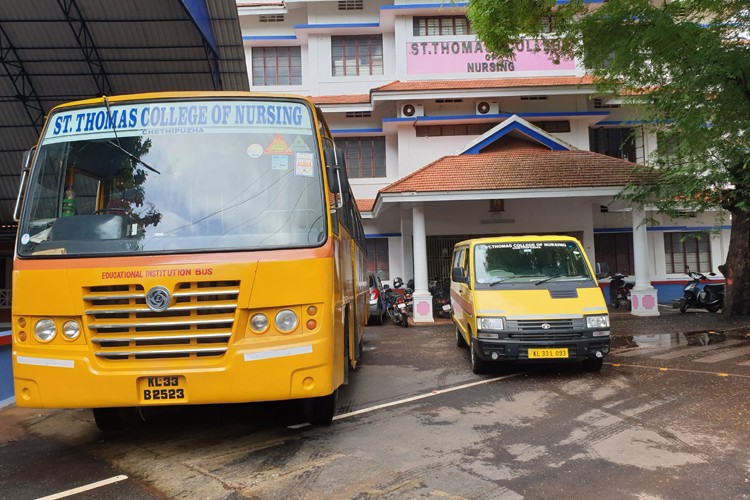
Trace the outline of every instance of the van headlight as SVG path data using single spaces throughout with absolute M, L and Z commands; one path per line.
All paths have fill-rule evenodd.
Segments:
M 590 316 L 586 316 L 586 329 L 596 329 L 609 328 L 610 324 L 608 315 L 594 315 Z
M 504 318 L 500 317 L 478 317 L 477 322 L 478 330 L 504 330 Z

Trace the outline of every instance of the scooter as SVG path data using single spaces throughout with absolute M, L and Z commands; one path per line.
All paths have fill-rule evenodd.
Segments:
M 711 313 L 715 313 L 724 307 L 725 284 L 704 284 L 702 288 L 698 286 L 701 280 L 710 280 L 707 276 L 698 272 L 694 272 L 686 267 L 686 273 L 691 279 L 683 289 L 684 295 L 679 304 L 679 309 L 682 314 L 689 308 L 696 308 L 705 309 Z M 708 276 L 716 276 L 715 272 L 710 272 Z
M 625 281 L 626 276 L 620 273 L 616 273 L 607 277 L 611 278 L 609 285 L 609 292 L 610 298 L 609 303 L 612 308 L 616 309 L 622 306 L 625 310 L 629 311 L 632 309 L 631 296 L 631 291 L 634 286 L 634 283 Z
M 408 327 L 408 320 L 407 307 L 404 295 L 395 291 L 387 285 L 384 285 L 383 299 L 386 305 L 386 312 L 393 323 L 404 327 Z
M 450 292 L 450 281 L 444 278 L 438 278 L 436 277 L 428 283 L 428 289 L 432 296 L 433 316 L 437 317 L 450 318 L 451 313 Z

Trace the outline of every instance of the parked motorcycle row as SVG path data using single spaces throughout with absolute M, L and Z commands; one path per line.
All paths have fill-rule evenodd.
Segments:
M 628 311 L 632 310 L 631 295 L 631 290 L 634 286 L 634 282 L 626 282 L 625 280 L 628 276 L 620 273 L 616 273 L 608 276 L 611 280 L 609 284 L 609 304 L 613 309 L 622 308 Z
M 408 318 L 410 314 L 413 289 L 407 288 L 402 288 L 404 285 L 403 281 L 399 276 L 393 280 L 393 285 L 392 289 L 389 285 L 384 285 L 383 299 L 386 307 L 386 312 L 393 323 L 405 327 L 409 327 Z
M 384 285 L 382 295 L 385 306 L 386 313 L 393 323 L 405 327 L 409 327 L 408 318 L 412 315 L 414 284 L 413 280 L 404 283 L 402 278 L 396 277 L 393 281 L 393 286 Z M 435 278 L 429 281 L 428 290 L 432 294 L 433 312 L 433 317 L 446 318 L 451 318 L 450 291 L 450 280 L 446 278 Z
M 709 281 L 708 276 L 717 276 L 712 271 L 707 276 L 701 273 L 692 271 L 686 267 L 686 273 L 690 278 L 690 280 L 683 289 L 684 295 L 677 304 L 681 313 L 686 312 L 688 308 L 701 309 L 705 309 L 711 313 L 715 313 L 722 309 L 724 304 L 725 285 L 706 283 L 701 287 L 699 286 L 701 281 Z
M 721 283 L 704 283 L 701 287 L 701 282 L 711 281 L 709 277 L 717 276 L 713 271 L 707 274 L 692 271 L 686 267 L 686 273 L 690 279 L 683 289 L 683 297 L 676 301 L 674 307 L 679 309 L 681 313 L 685 313 L 688 309 L 704 309 L 714 314 L 724 307 L 725 284 Z M 628 311 L 632 309 L 631 298 L 631 293 L 634 283 L 624 281 L 629 276 L 619 273 L 608 275 L 610 279 L 609 288 L 609 304 L 613 309 L 622 308 Z

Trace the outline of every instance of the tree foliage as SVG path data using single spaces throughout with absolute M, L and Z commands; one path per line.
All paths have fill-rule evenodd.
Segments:
M 614 0 L 602 3 L 587 3 L 582 0 L 559 2 L 555 0 L 471 0 L 467 14 L 473 27 L 488 49 L 499 57 L 510 57 L 515 44 L 526 38 L 545 39 L 545 49 L 555 58 L 576 57 L 594 77 L 600 91 L 617 93 L 636 105 L 640 119 L 659 134 L 659 148 L 649 165 L 658 169 L 661 181 L 651 185 L 629 186 L 620 196 L 635 203 L 654 204 L 663 212 L 674 215 L 678 209 L 691 209 L 698 212 L 722 207 L 732 214 L 733 223 L 728 262 L 730 270 L 741 272 L 743 286 L 750 295 L 750 266 L 744 273 L 731 261 L 734 254 L 732 247 L 750 249 L 750 76 L 750 3 L 746 0 Z M 743 310 L 736 309 L 735 313 L 750 314 L 750 305 Z

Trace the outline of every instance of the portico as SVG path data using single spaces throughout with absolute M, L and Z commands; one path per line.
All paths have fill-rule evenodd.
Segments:
M 397 224 L 401 232 L 400 242 L 405 274 L 412 270 L 415 284 L 414 301 L 414 321 L 433 322 L 428 267 L 427 238 L 434 235 L 460 235 L 471 236 L 526 234 L 566 234 L 579 237 L 590 259 L 594 263 L 594 213 L 609 205 L 614 197 L 630 182 L 648 180 L 639 176 L 633 163 L 587 151 L 578 150 L 514 115 L 452 155 L 442 157 L 379 191 L 372 210 L 373 217 L 378 218 L 380 225 Z M 648 280 L 648 243 L 643 211 L 631 210 L 632 220 L 636 278 L 637 282 L 633 313 L 639 315 L 658 315 L 656 292 Z

